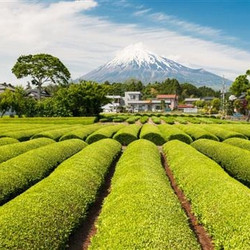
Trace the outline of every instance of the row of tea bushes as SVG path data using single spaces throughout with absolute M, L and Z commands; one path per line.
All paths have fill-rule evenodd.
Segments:
M 199 127 L 204 129 L 213 134 L 222 141 L 227 139 L 230 138 L 234 137 L 246 139 L 246 135 L 245 137 L 243 134 L 233 131 L 226 130 L 220 127 L 222 126 L 218 125 L 212 125 L 214 126 L 208 125 L 199 125 Z
M 130 124 L 133 124 L 141 118 L 140 116 L 133 116 L 129 117 L 126 121 L 127 122 Z
M 8 137 L 2 137 L 4 138 L 0 138 L 0 147 L 6 145 L 15 143 L 19 143 L 20 142 L 16 139 Z
M 113 138 L 120 142 L 123 145 L 127 145 L 134 141 L 138 139 L 139 132 L 141 128 L 141 126 L 139 125 L 133 124 L 122 128 L 115 134 Z
M 123 154 L 116 167 L 116 171 L 112 180 L 111 192 L 105 200 L 102 210 L 97 222 L 97 233 L 91 241 L 90 249 L 200 249 L 195 237 L 188 225 L 187 218 L 184 212 L 181 208 L 180 204 L 171 187 L 161 164 L 161 158 L 157 147 L 152 143 L 146 140 L 139 140 L 130 144 Z
M 161 124 L 161 119 L 160 118 L 156 116 L 152 116 L 151 119 L 153 122 L 153 123 L 157 124 Z
M 20 141 L 24 141 L 28 140 L 36 134 L 37 134 L 43 131 L 51 131 L 60 129 L 62 128 L 61 124 L 60 126 L 56 125 L 52 127 L 42 126 L 44 127 L 40 128 L 30 129 L 30 124 L 29 127 L 28 127 L 24 130 L 17 131 L 7 132 L 1 135 L 0 136 L 1 137 L 10 137 L 16 139 Z M 64 124 L 63 126 L 65 126 Z
M 243 139 L 239 138 L 228 138 L 230 139 L 226 139 L 226 140 L 222 142 L 225 143 L 229 144 L 235 146 L 236 146 L 240 148 L 245 149 L 250 151 L 250 141 L 248 140 Z
M 126 126 L 127 125 L 121 124 L 117 125 L 115 125 L 107 126 L 103 128 L 99 129 L 93 133 L 88 136 L 86 140 L 87 143 L 90 144 L 94 142 L 98 141 L 102 139 L 108 138 L 112 138 L 114 134 L 122 128 Z
M 140 123 L 143 124 L 147 123 L 149 119 L 149 117 L 144 115 L 145 116 L 141 116 L 140 119 Z
M 231 175 L 238 180 L 250 186 L 250 152 L 241 148 L 224 143 L 203 139 L 192 143 L 192 146 L 218 163 Z
M 0 163 L 1 163 L 15 157 L 28 151 L 34 149 L 53 143 L 54 143 L 54 141 L 50 139 L 46 138 L 42 138 L 38 139 L 32 140 L 29 141 L 16 143 L 5 145 L 0 147 Z
M 35 183 L 39 181 L 49 174 L 57 165 L 65 160 L 79 151 L 87 145 L 86 143 L 80 140 L 75 139 L 65 141 L 51 144 L 35 149 L 29 151 L 0 164 L 0 204 L 2 204 L 20 193 L 30 187 Z
M 232 131 L 234 131 L 240 133 L 244 135 L 249 139 L 250 139 L 250 127 L 249 125 L 239 124 L 235 124 L 231 125 L 227 124 L 225 125 L 221 125 L 219 126 L 223 129 L 226 129 Z
M 117 141 L 110 139 L 106 139 L 88 146 L 78 153 L 58 166 L 56 170 L 49 176 L 22 194 L 0 208 L 0 249 L 64 249 L 70 235 L 75 229 L 85 218 L 89 207 L 95 200 L 96 195 L 110 166 L 121 150 L 121 146 Z
M 156 144 L 157 145 L 162 145 L 165 141 L 162 134 L 160 130 L 157 126 L 150 124 L 144 124 L 142 128 L 140 134 L 140 138 L 142 139 L 146 139 Z
M 174 125 L 178 128 L 182 130 L 186 133 L 191 136 L 193 140 L 196 140 L 204 138 L 217 141 L 219 140 L 215 135 L 209 132 L 204 129 L 200 128 L 200 125 Z
M 68 132 L 64 134 L 60 137 L 60 141 L 71 139 L 79 139 L 84 140 L 92 133 L 96 131 L 101 128 L 105 127 L 105 125 L 95 124 L 97 125 L 88 125 L 78 129 Z
M 177 127 L 166 124 L 162 124 L 158 126 L 162 134 L 164 139 L 166 142 L 172 140 L 177 139 L 184 142 L 189 144 L 193 141 L 191 137 L 183 131 Z
M 231 177 L 215 162 L 199 152 L 191 146 L 177 140 L 173 140 L 165 144 L 163 149 L 167 158 L 169 167 L 172 171 L 178 185 L 183 191 L 185 195 L 192 203 L 192 210 L 200 222 L 206 229 L 211 236 L 216 249 L 234 249 L 236 250 L 249 249 L 250 235 L 250 215 L 249 211 L 250 203 L 250 196 L 249 189 L 236 180 Z
M 65 128 L 55 129 L 51 130 L 47 130 L 36 134 L 32 137 L 32 139 L 44 137 L 52 139 L 56 141 L 57 141 L 65 134 L 69 132 L 71 132 L 81 128 L 83 128 L 83 126 L 81 125 L 77 125 L 73 126 L 69 126 Z

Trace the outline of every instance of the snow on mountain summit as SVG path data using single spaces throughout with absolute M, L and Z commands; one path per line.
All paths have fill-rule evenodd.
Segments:
M 223 78 L 219 76 L 202 69 L 192 69 L 149 51 L 142 43 L 136 43 L 129 46 L 118 52 L 114 59 L 100 67 L 79 78 L 79 79 L 90 80 L 98 82 L 103 82 L 107 81 L 112 82 L 123 82 L 130 78 L 134 78 L 140 80 L 144 83 L 159 81 L 163 81 L 167 78 L 176 78 L 180 83 L 187 82 L 191 83 L 197 86 L 204 86 L 212 87 L 217 89 L 221 87 Z M 226 80 L 226 84 L 231 84 L 232 81 Z

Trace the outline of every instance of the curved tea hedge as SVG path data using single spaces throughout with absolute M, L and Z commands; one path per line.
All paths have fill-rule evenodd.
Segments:
M 222 127 L 219 125 L 212 125 L 214 126 L 208 125 L 198 125 L 200 126 L 209 132 L 213 134 L 217 137 L 222 141 L 226 139 L 235 137 L 240 138 L 246 139 L 248 138 L 244 135 L 240 133 L 233 131 L 226 130 Z
M 18 143 L 20 142 L 16 139 L 7 137 L 2 137 L 4 138 L 0 138 L 0 146 L 8 145 L 9 144 Z
M 238 180 L 250 186 L 250 152 L 241 148 L 227 144 L 204 139 L 192 143 L 192 146 L 218 163 L 224 168 L 225 168 L 227 172 Z
M 130 117 L 125 121 L 128 122 L 129 124 L 133 124 L 142 117 L 138 116 L 132 116 Z
M 113 138 L 118 141 L 123 145 L 127 145 L 134 141 L 138 139 L 138 135 L 141 127 L 140 125 L 133 124 L 120 129 L 114 136 Z
M 142 139 L 146 139 L 156 144 L 157 145 L 162 145 L 165 141 L 163 136 L 161 132 L 157 126 L 156 125 L 148 124 L 144 124 L 142 128 L 140 134 L 140 138 Z
M 86 141 L 89 145 L 90 144 L 99 140 L 107 138 L 112 138 L 114 134 L 122 128 L 126 126 L 127 125 L 121 124 L 117 125 L 115 125 L 107 126 L 103 128 L 99 129 L 87 137 Z
M 87 144 L 82 141 L 78 139 L 69 140 L 57 143 L 53 143 L 39 148 L 31 150 L 27 152 L 0 164 L 0 204 L 1 204 L 17 195 L 31 186 L 35 183 L 39 181 L 49 174 L 57 165 L 76 153 L 86 146 Z
M 52 140 L 47 138 L 39 138 L 41 139 L 37 139 L 29 141 L 18 143 L 10 144 L 3 146 L 0 147 L 0 163 L 1 163 L 15 157 L 28 151 L 34 149 L 56 142 Z
M 237 132 L 242 134 L 246 136 L 250 139 L 250 127 L 249 125 L 239 124 L 225 124 L 221 125 L 221 128 L 226 129 L 228 130 Z
M 250 152 L 250 141 L 245 139 L 237 138 L 230 138 L 223 141 L 223 143 L 225 143 L 235 146 L 239 147 L 243 149 L 249 150 Z
M 174 125 L 178 128 L 182 130 L 186 133 L 191 136 L 193 140 L 196 140 L 204 138 L 204 139 L 208 139 L 218 141 L 220 140 L 213 134 L 209 132 L 204 129 L 200 128 L 200 125 Z
M 149 118 L 148 116 L 141 116 L 140 121 L 142 124 L 148 123 L 147 122 Z
M 189 145 L 179 141 L 175 140 L 165 143 L 163 149 L 168 160 L 168 164 L 174 175 L 177 183 L 181 188 L 186 196 L 192 202 L 192 210 L 200 222 L 206 229 L 211 236 L 216 249 L 232 249 L 236 250 L 249 249 L 250 235 L 250 215 L 249 211 L 250 203 L 250 196 L 249 189 L 231 177 L 215 162 L 202 154 Z
M 78 129 L 84 127 L 80 125 L 75 125 L 77 126 L 70 126 L 65 128 L 49 130 L 38 133 L 33 136 L 32 139 L 39 138 L 43 138 L 43 137 L 52 139 L 56 141 L 57 141 L 66 133 L 77 130 Z
M 161 119 L 160 118 L 156 116 L 152 116 L 151 118 L 153 122 L 153 123 L 157 124 L 161 124 Z
M 189 249 L 200 249 L 193 233 L 188 225 L 187 218 L 184 212 L 181 208 L 180 204 L 171 187 L 161 164 L 161 160 L 159 152 L 156 146 L 151 142 L 142 139 L 134 142 L 129 145 L 118 162 L 114 176 L 112 180 L 111 192 L 105 200 L 103 206 L 102 210 L 97 222 L 97 234 L 92 238 L 90 249 Z
M 61 141 L 71 139 L 78 139 L 85 140 L 90 134 L 103 127 L 105 126 L 103 125 L 99 125 L 100 124 L 96 125 L 89 125 L 79 129 L 72 131 L 68 132 L 61 137 L 60 140 Z
M 166 124 L 162 124 L 158 126 L 166 142 L 167 141 L 168 141 L 176 139 L 184 142 L 189 144 L 193 141 L 191 137 L 180 129 L 174 126 Z
M 168 124 L 174 124 L 175 122 L 175 117 L 171 116 L 161 116 L 160 118 Z
M 49 176 L 22 194 L 0 208 L 0 249 L 64 249 L 67 241 L 71 233 L 86 216 L 90 204 L 92 204 L 108 170 L 114 159 L 119 153 L 121 149 L 121 145 L 116 141 L 111 139 L 106 139 L 88 146 L 77 154 L 65 161 Z

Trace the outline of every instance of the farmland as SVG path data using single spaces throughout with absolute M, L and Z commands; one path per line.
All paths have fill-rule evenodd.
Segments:
M 221 120 L 215 117 L 184 116 L 155 114 L 139 114 L 135 115 L 121 114 L 95 118 L 42 118 L 2 119 L 0 123 L 0 249 L 168 249 L 250 249 L 250 127 L 249 123 Z

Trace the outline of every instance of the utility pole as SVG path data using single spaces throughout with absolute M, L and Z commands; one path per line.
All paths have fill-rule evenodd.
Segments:
M 222 91 L 222 117 L 225 117 L 225 97 L 226 89 L 224 75 L 223 76 L 222 89 L 221 93 Z

